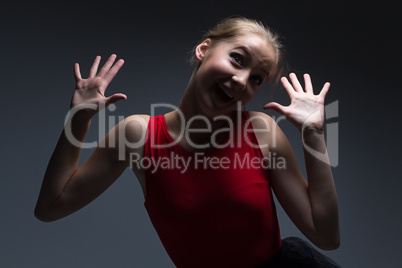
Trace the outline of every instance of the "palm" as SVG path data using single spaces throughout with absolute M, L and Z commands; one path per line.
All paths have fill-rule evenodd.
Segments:
M 124 63 L 123 59 L 118 61 L 113 65 L 117 55 L 111 55 L 107 61 L 101 69 L 97 73 L 100 60 L 99 56 L 95 58 L 94 62 L 90 70 L 89 75 L 87 79 L 83 79 L 80 72 L 79 65 L 75 63 L 74 70 L 76 81 L 76 88 L 73 96 L 71 102 L 71 108 L 72 108 L 78 105 L 83 106 L 90 104 L 95 104 L 98 106 L 98 110 L 107 106 L 122 99 L 126 99 L 125 95 L 120 93 L 107 97 L 105 96 L 105 92 L 108 86 L 117 73 Z
M 286 116 L 287 120 L 296 126 L 300 130 L 306 126 L 321 130 L 322 130 L 324 122 L 324 105 L 325 97 L 329 89 L 330 84 L 326 83 L 321 91 L 318 95 L 314 95 L 313 89 L 310 77 L 308 74 L 304 74 L 305 84 L 305 91 L 302 87 L 295 74 L 291 73 L 290 77 L 292 84 L 284 77 L 282 77 L 281 81 L 290 98 L 291 102 L 289 106 L 283 106 L 274 102 L 269 103 L 264 106 L 264 109 L 272 109 Z
M 105 101 L 106 98 L 104 94 L 106 89 L 109 83 L 104 79 L 100 77 L 93 77 L 95 78 L 82 79 L 76 83 L 76 90 L 73 97 L 75 104 L 86 103 L 99 103 Z

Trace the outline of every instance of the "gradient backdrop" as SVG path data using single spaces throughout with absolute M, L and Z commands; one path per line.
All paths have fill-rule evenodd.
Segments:
M 150 103 L 165 102 L 178 105 L 191 73 L 187 60 L 191 49 L 200 39 L 203 33 L 220 20 L 230 15 L 240 15 L 263 20 L 282 35 L 286 48 L 289 70 L 299 75 L 309 71 L 317 91 L 326 80 L 332 83 L 326 102 L 339 101 L 339 116 L 329 122 L 339 123 L 339 165 L 334 170 L 339 199 L 342 242 L 340 249 L 326 253 L 344 267 L 401 267 L 401 244 L 402 234 L 400 161 L 401 141 L 401 52 L 401 5 L 399 1 L 363 1 L 359 4 L 339 1 L 200 1 L 170 2 L 109 1 L 15 1 L 0 5 L 0 30 L 1 143 L 0 216 L 0 267 L 174 267 L 164 250 L 150 222 L 143 205 L 144 200 L 138 181 L 129 169 L 99 198 L 79 212 L 53 223 L 42 223 L 34 218 L 33 211 L 47 164 L 62 129 L 74 88 L 73 63 L 80 62 L 84 77 L 96 55 L 103 55 L 103 62 L 113 52 L 127 62 L 106 93 L 123 92 L 128 95 L 128 100 L 118 103 L 116 110 L 107 113 L 111 119 L 138 113 L 150 113 Z M 289 101 L 283 89 L 279 88 L 273 93 L 263 88 L 246 109 L 261 111 L 266 101 L 275 100 L 285 104 Z M 295 128 L 282 120 L 280 125 L 290 139 L 304 173 L 300 137 Z M 279 218 L 283 237 L 293 235 L 304 237 L 294 226 L 278 204 Z M 87 140 L 94 141 L 98 135 L 98 125 L 95 118 Z M 87 158 L 92 150 L 83 150 L 81 162 Z

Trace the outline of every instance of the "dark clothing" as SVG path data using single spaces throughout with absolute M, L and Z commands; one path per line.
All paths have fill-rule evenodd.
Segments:
M 339 268 L 341 267 L 331 259 L 318 251 L 314 248 L 307 242 L 299 238 L 295 237 L 289 237 L 282 240 L 282 245 L 280 250 L 269 262 L 257 267 L 260 268 L 326 268 Z

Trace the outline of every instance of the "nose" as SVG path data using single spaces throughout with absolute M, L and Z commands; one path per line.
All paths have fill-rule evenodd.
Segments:
M 239 72 L 232 76 L 232 80 L 234 88 L 237 90 L 242 91 L 246 89 L 248 79 L 249 75 L 247 71 L 241 71 L 243 72 Z

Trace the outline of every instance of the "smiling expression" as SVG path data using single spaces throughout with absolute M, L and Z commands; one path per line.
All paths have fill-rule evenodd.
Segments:
M 275 50 L 265 38 L 255 34 L 249 34 L 230 41 L 223 41 L 211 46 L 211 42 L 207 39 L 197 47 L 196 56 L 201 63 L 198 69 L 195 77 L 196 95 L 198 100 L 205 105 L 204 110 L 214 111 L 226 113 L 234 109 L 239 101 L 244 104 L 251 100 L 263 83 L 271 78 L 275 72 Z

